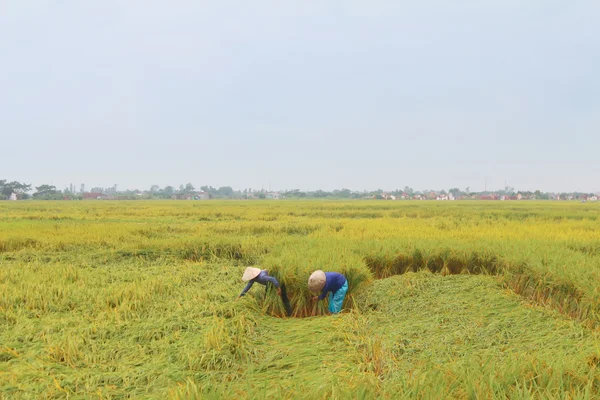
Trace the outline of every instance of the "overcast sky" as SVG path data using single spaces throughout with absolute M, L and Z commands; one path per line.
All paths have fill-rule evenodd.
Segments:
M 120 189 L 185 184 L 255 188 L 292 189 L 396 189 L 408 185 L 416 189 L 482 188 L 500 189 L 506 182 L 515 188 L 552 191 L 600 191 L 600 3 L 596 0 L 348 1 L 122 1 L 110 0 L 82 1 L 2 0 L 0 4 L 0 178 L 39 184 L 102 186 L 118 184 Z

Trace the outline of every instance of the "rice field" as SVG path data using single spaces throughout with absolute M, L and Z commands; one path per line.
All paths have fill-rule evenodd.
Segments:
M 174 399 L 271 398 L 327 399 L 552 398 L 592 399 L 600 397 L 600 327 L 600 204 L 559 202 L 216 201 L 46 202 L 0 202 L 0 398 L 90 398 L 107 399 L 140 398 Z M 328 316 L 326 302 L 313 303 L 305 282 L 314 269 L 342 272 L 348 277 L 349 289 L 342 314 Z M 246 297 L 236 299 L 244 286 L 241 276 L 245 266 L 260 266 L 285 284 L 293 307 L 293 317 L 287 317 L 276 291 L 255 284 Z

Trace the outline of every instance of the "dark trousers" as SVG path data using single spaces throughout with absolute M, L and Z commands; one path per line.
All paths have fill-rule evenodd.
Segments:
M 292 312 L 291 305 L 288 298 L 286 288 L 284 284 L 280 284 L 281 290 L 281 297 L 287 316 L 291 316 Z M 265 296 L 267 295 L 269 290 L 272 285 L 265 285 Z
M 286 312 L 288 317 L 291 316 L 292 312 L 291 307 L 287 294 L 286 288 L 284 284 L 281 284 L 281 290 L 282 294 L 281 296 Z

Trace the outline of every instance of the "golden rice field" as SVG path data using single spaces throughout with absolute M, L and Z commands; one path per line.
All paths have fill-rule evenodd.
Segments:
M 600 398 L 600 228 L 600 204 L 541 202 L 221 201 L 41 202 L 0 202 L 0 398 L 197 399 L 213 398 L 386 399 L 485 399 Z M 313 303 L 305 282 L 314 269 L 343 272 L 348 277 L 349 291 L 342 314 L 325 316 L 326 302 Z M 261 266 L 287 285 L 294 316 L 286 317 L 276 292 L 256 284 L 245 298 L 236 299 L 243 288 L 242 272 L 249 265 Z

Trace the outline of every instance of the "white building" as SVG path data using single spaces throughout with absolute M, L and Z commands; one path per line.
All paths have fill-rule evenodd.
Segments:
M 18 200 L 17 199 L 17 194 L 13 192 L 9 197 L 9 200 L 14 201 Z

